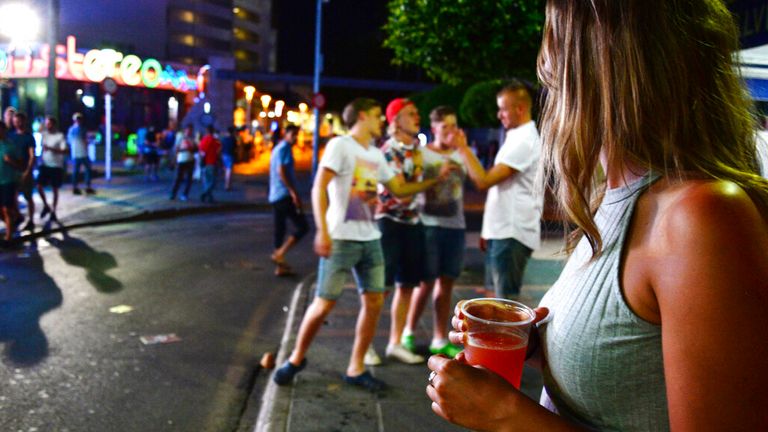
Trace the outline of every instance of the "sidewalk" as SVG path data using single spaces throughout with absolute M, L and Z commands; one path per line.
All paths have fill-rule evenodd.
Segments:
M 344 384 L 340 378 L 346 367 L 352 343 L 359 304 L 355 288 L 349 285 L 314 341 L 307 356 L 308 366 L 297 377 L 292 385 L 281 387 L 271 381 L 271 374 L 260 379 L 268 379 L 256 428 L 256 432 L 363 431 L 458 431 L 464 429 L 451 425 L 433 413 L 425 391 L 429 371 L 426 365 L 407 365 L 387 360 L 380 366 L 369 368 L 374 375 L 388 384 L 390 388 L 378 396 Z M 520 300 L 531 306 L 535 306 L 560 273 L 564 263 L 562 255 L 556 255 L 563 243 L 558 237 L 545 240 L 543 248 L 535 253 L 527 268 Z M 453 302 L 479 296 L 476 289 L 482 286 L 483 257 L 477 246 L 478 232 L 468 232 L 466 268 L 454 290 Z M 314 274 L 297 287 L 277 361 L 278 366 L 284 362 L 294 344 L 297 330 L 304 312 L 313 296 Z M 427 345 L 431 337 L 431 304 L 426 309 L 416 333 L 417 343 L 422 354 L 427 355 Z M 374 342 L 377 351 L 382 357 L 387 341 L 390 319 L 388 299 L 381 317 Z M 541 377 L 536 370 L 525 368 L 522 389 L 530 397 L 538 400 L 541 389 Z
M 34 233 L 26 231 L 19 233 L 21 241 L 58 231 L 62 229 L 148 219 L 209 212 L 247 210 L 271 210 L 267 201 L 268 179 L 265 175 L 253 176 L 233 176 L 233 191 L 223 191 L 223 179 L 219 179 L 214 195 L 216 202 L 212 204 L 202 203 L 199 199 L 202 186 L 201 182 L 195 180 L 191 188 L 188 201 L 168 200 L 175 173 L 166 169 L 162 170 L 158 181 L 147 181 L 140 171 L 127 171 L 119 167 L 114 169 L 112 178 L 109 182 L 101 176 L 93 180 L 93 187 L 98 192 L 94 195 L 73 195 L 70 183 L 65 183 L 60 190 L 57 214 L 59 223 L 49 223 L 47 217 L 42 221 L 39 216 L 43 206 L 36 190 L 34 194 L 36 227 Z M 308 196 L 308 181 L 299 182 L 300 192 Z M 21 198 L 21 212 L 27 218 L 26 203 Z M 46 193 L 49 203 L 52 199 L 52 192 L 48 189 Z M 103 173 L 103 166 L 97 165 L 95 169 Z M 0 230 L 4 231 L 4 225 Z

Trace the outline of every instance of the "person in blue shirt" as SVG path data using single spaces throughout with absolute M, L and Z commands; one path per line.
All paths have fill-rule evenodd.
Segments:
M 2 241 L 2 246 L 7 246 L 12 239 L 14 231 L 12 218 L 14 209 L 16 205 L 18 171 L 22 168 L 22 164 L 16 157 L 15 148 L 11 143 L 7 136 L 7 128 L 4 122 L 0 122 L 0 214 L 6 227 L 5 234 Z
M 296 183 L 292 147 L 298 137 L 299 127 L 290 124 L 285 130 L 283 139 L 272 150 L 270 162 L 270 173 L 269 202 L 273 206 L 274 216 L 274 251 L 271 256 L 272 261 L 276 264 L 275 276 L 284 276 L 292 274 L 291 270 L 285 261 L 285 255 L 308 231 L 308 224 L 302 209 L 302 203 L 295 187 Z M 285 238 L 288 218 L 293 223 L 295 230 L 287 239 Z
M 232 170 L 234 162 L 235 149 L 237 144 L 236 134 L 236 130 L 233 126 L 227 127 L 227 133 L 221 140 L 222 147 L 221 154 L 221 158 L 224 169 L 224 178 L 225 190 L 227 191 L 231 190 L 231 184 Z
M 15 156 L 22 164 L 21 170 L 17 185 L 17 191 L 22 194 L 27 204 L 28 218 L 28 222 L 21 230 L 33 231 L 35 227 L 34 218 L 35 204 L 32 198 L 34 188 L 33 169 L 35 165 L 36 158 L 35 153 L 36 142 L 28 127 L 28 119 L 25 113 L 18 112 L 13 115 L 13 124 L 14 130 L 7 135 L 15 152 Z M 14 213 L 19 214 L 18 207 L 18 202 L 16 202 Z

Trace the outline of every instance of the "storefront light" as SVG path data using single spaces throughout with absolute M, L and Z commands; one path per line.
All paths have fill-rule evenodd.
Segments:
M 275 114 L 277 117 L 281 117 L 283 109 L 284 109 L 285 103 L 283 100 L 277 100 L 275 103 Z
M 209 114 L 211 110 L 211 105 L 209 102 L 205 102 L 203 106 L 204 112 L 205 114 Z
M 275 112 L 270 111 L 268 114 L 268 117 L 271 118 L 275 118 L 276 114 L 275 116 Z
M 178 100 L 174 97 L 173 96 L 168 99 L 168 108 L 171 110 L 177 110 L 179 106 L 179 104 Z
M 308 111 L 308 106 L 307 104 L 302 102 L 303 103 L 299 103 L 299 106 L 298 106 L 301 113 L 304 113 Z
M 265 118 L 267 117 L 267 113 L 263 111 L 259 114 L 260 119 L 261 118 Z
M 90 108 L 94 108 L 95 106 L 95 100 L 94 96 L 90 95 L 86 95 L 82 96 L 82 102 L 85 107 Z

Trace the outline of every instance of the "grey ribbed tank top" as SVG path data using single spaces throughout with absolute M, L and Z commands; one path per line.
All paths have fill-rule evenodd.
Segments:
M 542 299 L 541 306 L 549 307 L 553 319 L 540 327 L 545 365 L 543 370 L 544 387 L 541 404 L 565 417 L 597 430 L 636 431 L 669 431 L 669 423 L 662 355 L 661 328 L 640 318 L 628 307 L 620 287 L 620 260 L 624 243 L 638 196 L 659 176 L 647 175 L 625 187 L 608 190 L 594 219 L 604 241 L 604 254 L 590 264 L 591 249 L 585 238 L 580 241 L 558 280 Z

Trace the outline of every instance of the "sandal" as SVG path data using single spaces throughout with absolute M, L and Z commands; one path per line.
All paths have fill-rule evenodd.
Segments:
M 285 261 L 284 257 L 279 258 L 274 254 L 273 253 L 270 257 L 272 262 L 279 266 L 285 264 Z
M 277 266 L 274 272 L 274 275 L 278 277 L 282 277 L 293 276 L 296 274 L 290 267 L 284 264 Z
M 371 375 L 369 371 L 366 371 L 361 374 L 357 376 L 351 377 L 347 375 L 343 375 L 343 380 L 345 383 L 363 388 L 371 392 L 378 392 L 386 389 L 387 385 L 382 381 L 377 379 Z

